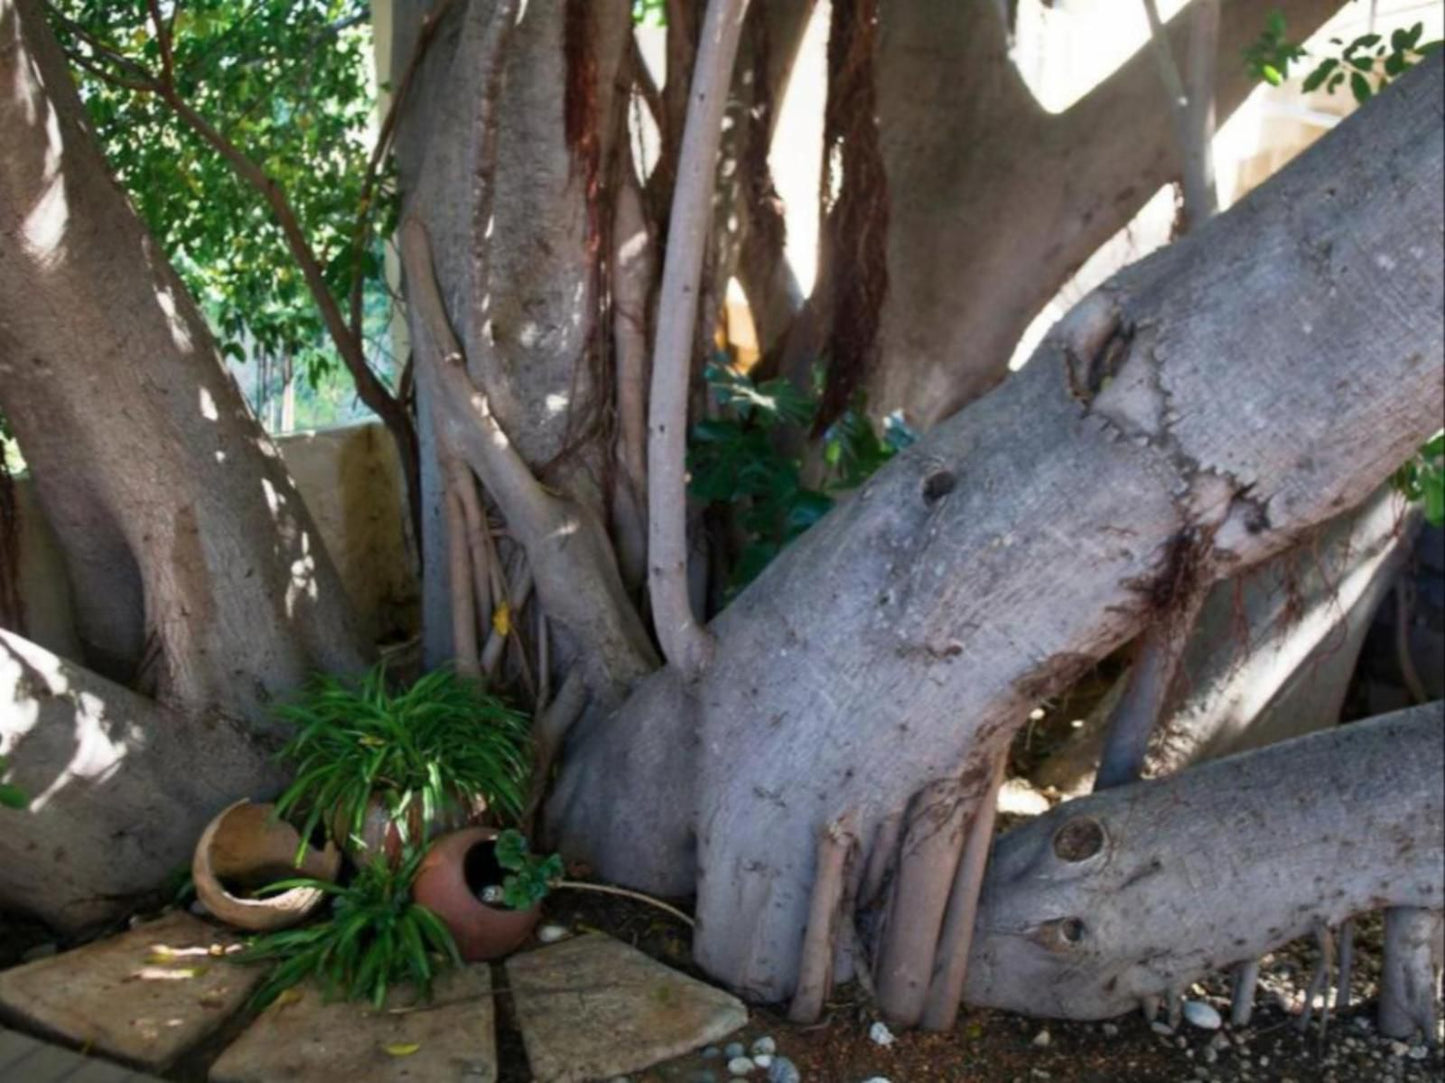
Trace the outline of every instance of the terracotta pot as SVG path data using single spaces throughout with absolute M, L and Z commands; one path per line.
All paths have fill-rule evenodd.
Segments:
M 341 853 L 329 843 L 323 852 L 308 847 L 300 867 L 294 863 L 300 837 L 291 825 L 274 817 L 274 804 L 254 804 L 242 799 L 211 820 L 200 839 L 193 854 L 192 873 L 198 897 L 212 915 L 232 926 L 253 931 L 275 930 L 299 923 L 322 902 L 326 894 L 313 888 L 294 888 L 278 895 L 255 899 L 233 891 L 253 891 L 280 880 L 302 876 L 333 882 L 340 871 Z
M 379 792 L 374 792 L 369 800 L 361 831 L 353 832 L 351 822 L 338 811 L 332 818 L 332 836 L 340 841 L 346 855 L 358 866 L 380 852 L 385 852 L 387 863 L 394 868 L 400 863 L 403 848 L 401 832 L 397 830 L 385 797 Z M 470 804 L 458 794 L 454 800 L 437 809 L 429 820 L 423 821 L 421 802 L 415 798 L 409 806 L 405 816 L 407 839 L 416 844 L 448 832 L 479 824 L 487 814 L 486 801 L 480 797 Z
M 541 916 L 540 904 L 522 912 L 481 903 L 479 896 L 484 887 L 502 882 L 505 872 L 495 860 L 494 845 L 498 830 L 488 827 L 473 827 L 437 838 L 423 860 L 412 888 L 413 899 L 433 912 L 449 927 L 464 961 L 479 962 L 500 958 L 514 951 L 529 937 Z

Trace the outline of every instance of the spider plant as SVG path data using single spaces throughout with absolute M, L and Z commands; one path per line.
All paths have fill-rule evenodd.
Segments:
M 278 716 L 296 728 L 280 755 L 295 765 L 295 779 L 277 801 L 277 815 L 304 813 L 301 834 L 305 841 L 321 826 L 331 829 L 338 820 L 347 835 L 360 833 L 373 793 L 386 800 L 394 823 L 415 803 L 419 803 L 423 825 L 432 823 L 439 811 L 458 802 L 470 804 L 481 798 L 494 811 L 513 819 L 521 813 L 530 766 L 529 720 L 475 682 L 443 668 L 426 675 L 400 693 L 389 691 L 383 666 L 376 666 L 354 683 L 327 676 L 318 677 L 299 698 L 277 709 Z
M 257 937 L 233 960 L 242 963 L 280 961 L 254 993 L 253 1006 L 264 1007 L 286 990 L 308 978 L 316 978 L 329 998 L 341 994 L 347 999 L 367 999 L 379 1009 L 384 1003 L 388 989 L 405 981 L 413 984 L 422 998 L 430 997 L 432 978 L 439 968 L 462 962 L 448 928 L 429 910 L 412 900 L 410 890 L 425 850 L 414 848 L 395 869 L 380 857 L 363 866 L 346 886 L 310 878 L 289 879 L 269 886 L 266 890 L 278 892 L 297 887 L 315 888 L 332 896 L 331 917 L 300 928 L 278 931 Z

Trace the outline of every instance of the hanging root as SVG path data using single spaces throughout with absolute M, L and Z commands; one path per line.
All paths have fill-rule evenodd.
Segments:
M 1400 906 L 1385 910 L 1384 953 L 1379 1002 L 1379 1031 L 1387 1037 L 1406 1040 L 1422 1030 L 1428 1043 L 1437 1041 L 1437 1003 L 1440 991 L 1441 959 L 1442 910 Z
M 1354 925 L 1352 919 L 1346 919 L 1340 926 L 1338 958 L 1337 988 L 1335 1002 L 1338 1013 L 1347 1010 L 1351 1002 L 1351 983 L 1354 949 Z
M 966 809 L 956 780 L 950 779 L 930 783 L 915 796 L 892 895 L 891 911 L 880 945 L 878 983 L 880 1009 L 891 1022 L 903 1026 L 914 1026 L 921 1020 L 928 992 L 939 935 L 963 841 Z
M 1008 758 L 1006 750 L 998 755 L 990 786 L 976 809 L 965 840 L 943 924 L 934 971 L 922 1020 L 925 1029 L 939 1031 L 951 1030 L 956 1022 L 966 977 L 968 956 L 972 943 L 980 893 L 994 830 L 998 799 Z
M 1321 1008 L 1320 1033 L 1323 1038 L 1327 1029 L 1330 1011 L 1330 976 L 1334 966 L 1334 939 L 1328 927 L 1322 924 L 1316 928 L 1316 937 L 1320 951 L 1320 958 L 1314 970 L 1307 988 L 1301 1013 L 1296 1023 L 1297 1028 L 1302 1034 L 1306 1031 L 1313 1012 L 1316 997 L 1323 996 Z
M 1231 1008 L 1231 1025 L 1236 1028 L 1243 1028 L 1251 1022 L 1259 976 L 1260 964 L 1256 958 L 1239 963 L 1233 970 Z
M 849 810 L 827 825 L 820 838 L 808 921 L 800 959 L 798 984 L 789 1013 L 790 1020 L 796 1023 L 812 1023 L 818 1019 L 824 1002 L 831 991 L 840 912 L 847 879 L 847 867 L 857 845 L 857 816 L 855 811 Z

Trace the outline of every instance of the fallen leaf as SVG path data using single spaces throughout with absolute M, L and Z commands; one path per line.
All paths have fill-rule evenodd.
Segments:
M 504 637 L 511 633 L 512 625 L 509 604 L 504 602 L 496 607 L 492 620 L 493 627 L 497 634 Z
M 393 1043 L 384 1047 L 385 1052 L 392 1056 L 397 1057 L 409 1056 L 419 1051 L 421 1047 L 419 1043 Z
M 288 988 L 281 992 L 276 999 L 277 1006 L 283 1006 L 299 1002 L 302 998 L 302 993 L 298 990 L 294 988 Z

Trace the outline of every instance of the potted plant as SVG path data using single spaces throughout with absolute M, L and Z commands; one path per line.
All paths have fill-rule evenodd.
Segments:
M 299 698 L 277 709 L 277 716 L 295 726 L 295 733 L 280 754 L 295 765 L 295 779 L 276 802 L 278 816 L 301 815 L 301 837 L 306 840 L 322 827 L 360 863 L 369 861 L 368 853 L 384 852 L 393 864 L 401 858 L 403 836 L 421 843 L 440 832 L 478 821 L 487 811 L 513 818 L 521 812 L 530 768 L 529 720 L 475 682 L 444 668 L 427 674 L 401 693 L 389 691 L 383 666 L 376 666 L 354 683 L 327 676 L 317 678 Z
M 296 878 L 271 885 L 271 891 L 313 890 L 332 897 L 331 916 L 301 928 L 268 933 L 254 939 L 233 961 L 278 963 L 256 991 L 253 1002 L 258 1007 L 268 1004 L 287 989 L 309 978 L 316 980 L 327 995 L 369 1000 L 379 1009 L 384 1003 L 388 989 L 404 982 L 411 983 L 423 999 L 430 995 L 432 978 L 441 967 L 460 962 L 455 943 L 443 922 L 413 898 L 411 888 L 425 851 L 409 848 L 395 866 L 378 855 L 362 866 L 345 886 L 310 878 Z
M 554 884 L 562 881 L 563 867 L 560 857 L 533 854 L 525 837 L 516 830 L 499 831 L 488 827 L 475 827 L 451 833 L 436 840 L 419 867 L 414 888 L 415 898 L 438 916 L 450 930 L 462 959 L 472 963 L 503 957 L 522 945 L 540 919 L 540 903 Z
M 208 825 L 194 850 L 191 869 L 196 896 L 211 914 L 233 927 L 254 931 L 268 931 L 295 925 L 317 908 L 326 895 L 313 887 L 296 887 L 278 894 L 266 886 L 283 877 L 300 875 L 315 881 L 335 882 L 341 868 L 341 854 L 331 842 L 320 850 L 302 845 L 303 857 L 296 858 L 299 840 L 297 830 L 274 815 L 274 806 L 241 800 L 222 811 Z

